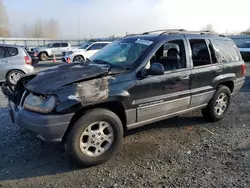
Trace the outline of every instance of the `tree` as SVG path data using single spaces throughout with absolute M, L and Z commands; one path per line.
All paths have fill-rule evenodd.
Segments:
M 248 29 L 240 33 L 246 35 L 250 35 L 250 28 L 248 28 Z
M 32 37 L 37 38 L 43 38 L 44 36 L 44 25 L 42 20 L 40 19 L 38 19 L 35 23 L 32 28 Z
M 0 0 L 0 37 L 9 37 L 8 22 L 8 17 L 6 13 L 5 7 L 2 1 L 3 0 Z
M 55 39 L 59 37 L 60 33 L 60 28 L 58 20 L 54 19 L 51 19 L 48 23 L 48 29 L 45 31 L 48 31 L 48 37 L 51 38 Z
M 215 32 L 215 30 L 212 24 L 208 24 L 200 29 L 202 30 L 200 31 L 208 31 Z
M 22 36 L 25 37 L 31 37 L 31 33 L 30 28 L 27 24 L 24 24 L 22 27 Z

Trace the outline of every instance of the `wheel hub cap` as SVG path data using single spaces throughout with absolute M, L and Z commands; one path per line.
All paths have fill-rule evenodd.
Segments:
M 228 97 L 225 93 L 221 93 L 218 97 L 215 104 L 215 108 L 214 109 L 216 114 L 218 115 L 222 115 L 225 111 L 227 109 L 228 103 Z
M 113 129 L 109 123 L 102 121 L 98 122 L 96 122 L 88 126 L 83 132 L 80 138 L 80 148 L 82 152 L 83 153 L 88 156 L 91 157 L 96 157 L 101 155 L 108 150 L 111 146 L 113 142 L 114 138 L 114 134 Z
M 10 76 L 10 80 L 12 84 L 16 84 L 18 80 L 22 77 L 22 74 L 20 73 L 14 72 L 16 73 L 12 73 Z

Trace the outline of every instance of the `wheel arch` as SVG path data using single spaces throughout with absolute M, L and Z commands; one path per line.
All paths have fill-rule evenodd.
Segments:
M 19 71 L 25 74 L 26 74 L 26 72 L 20 69 L 10 69 L 10 70 L 6 72 L 5 77 L 7 79 L 8 74 L 13 71 Z
M 127 118 L 124 105 L 119 101 L 109 101 L 107 102 L 101 103 L 93 105 L 91 105 L 84 107 L 77 111 L 71 119 L 71 120 L 67 129 L 65 132 L 63 137 L 62 139 L 63 143 L 67 137 L 68 134 L 73 126 L 77 121 L 79 118 L 83 116 L 86 111 L 97 108 L 103 108 L 111 111 L 117 115 L 120 119 L 123 125 L 124 131 L 126 130 Z
M 233 73 L 229 73 L 231 74 L 226 74 L 218 76 L 213 80 L 213 86 L 215 89 L 219 87 L 221 85 L 227 86 L 230 90 L 232 93 L 234 89 L 234 82 L 236 79 L 236 75 Z

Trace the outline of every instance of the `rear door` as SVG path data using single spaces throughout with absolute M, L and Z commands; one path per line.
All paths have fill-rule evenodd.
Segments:
M 20 66 L 22 66 L 22 63 L 25 63 L 24 58 L 19 55 L 20 51 L 19 53 L 18 48 L 14 47 L 6 47 L 0 46 L 0 80 L 5 80 L 6 76 L 7 73 L 11 70 L 16 69 L 20 69 Z
M 223 69 L 222 65 L 218 62 L 216 58 L 214 49 L 212 44 L 210 40 L 202 38 L 188 37 L 187 36 L 187 40 L 190 48 L 190 53 L 192 58 L 191 61 L 192 61 L 193 67 L 191 78 L 191 93 L 192 97 L 191 99 L 190 108 L 204 105 L 209 102 L 212 97 L 214 94 L 215 90 L 213 86 L 213 82 L 216 77 L 221 74 Z
M 0 79 L 1 81 L 5 79 L 6 71 L 6 66 L 9 60 L 8 58 L 9 56 L 5 48 L 6 47 L 0 46 Z

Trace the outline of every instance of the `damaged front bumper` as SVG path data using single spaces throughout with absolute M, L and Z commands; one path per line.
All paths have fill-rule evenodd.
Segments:
M 8 87 L 4 86 L 3 86 L 2 90 L 7 97 L 9 102 L 8 106 L 9 112 L 12 122 L 16 124 L 20 127 L 28 130 L 33 133 L 40 139 L 51 142 L 61 142 L 64 135 L 69 125 L 70 121 L 74 114 L 54 115 L 49 115 L 36 113 L 26 110 L 20 105 L 17 106 L 15 103 L 16 99 L 15 95 L 11 94 L 11 91 L 8 91 Z M 10 95 L 9 97 L 8 94 L 10 94 Z

